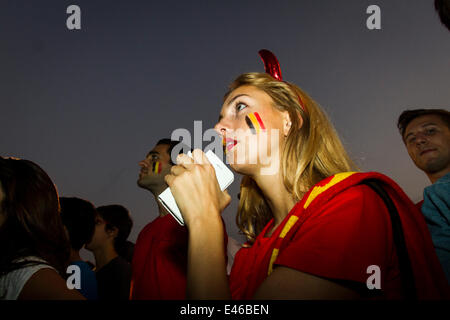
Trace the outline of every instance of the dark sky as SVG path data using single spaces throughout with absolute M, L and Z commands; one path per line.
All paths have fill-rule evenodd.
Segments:
M 137 187 L 138 163 L 160 138 L 170 136 L 174 129 L 185 128 L 193 132 L 194 120 L 203 120 L 203 131 L 212 127 L 216 122 L 227 85 L 242 72 L 265 71 L 257 53 L 263 47 L 278 55 L 285 80 L 296 83 L 310 94 L 328 113 L 350 153 L 363 170 L 383 172 L 397 181 L 414 201 L 420 200 L 423 188 L 429 183 L 424 174 L 416 169 L 407 154 L 395 126 L 398 115 L 406 108 L 433 107 L 448 108 L 450 99 L 450 33 L 439 21 L 431 0 L 412 0 L 224 1 L 140 1 L 136 0 L 118 1 L 44 1 L 0 0 L 0 155 L 32 159 L 49 173 L 62 196 L 75 196 L 91 200 L 96 206 L 117 203 L 126 206 L 132 213 L 134 224 L 130 239 L 134 242 L 141 228 L 158 214 L 151 194 Z M 241 241 L 234 223 L 240 177 L 236 176 L 231 192 L 234 201 L 224 214 L 230 236 Z M 81 7 L 81 30 L 69 31 L 66 27 L 66 9 L 72 3 Z M 381 7 L 381 30 L 368 30 L 366 9 L 371 3 Z

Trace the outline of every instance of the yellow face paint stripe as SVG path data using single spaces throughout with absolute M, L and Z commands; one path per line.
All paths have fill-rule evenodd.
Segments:
M 253 113 L 249 113 L 251 114 L 248 114 L 248 116 L 252 123 L 255 128 L 257 134 L 258 133 L 261 131 L 261 127 L 258 121 Z
M 160 166 L 160 162 L 156 162 L 155 165 L 154 173 L 159 173 L 160 171 L 159 170 Z
M 304 204 L 304 209 L 306 209 L 316 197 L 338 183 L 342 181 L 348 177 L 354 174 L 356 172 L 342 172 L 344 173 L 339 173 L 334 176 L 325 186 L 318 186 L 314 187 L 314 188 L 309 195 L 308 198 Z

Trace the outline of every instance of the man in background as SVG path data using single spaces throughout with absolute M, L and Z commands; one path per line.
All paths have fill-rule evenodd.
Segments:
M 98 299 L 98 286 L 96 276 L 90 265 L 81 259 L 80 254 L 80 250 L 87 245 L 93 236 L 95 226 L 96 210 L 93 204 L 89 201 L 74 197 L 60 197 L 61 217 L 71 245 L 70 262 L 71 265 L 79 266 L 81 275 L 79 292 L 88 300 L 94 300 Z
M 418 109 L 414 110 L 406 110 L 400 115 L 397 125 L 409 155 L 417 167 L 425 173 L 432 184 L 424 189 L 423 197 L 423 201 L 417 204 L 424 215 L 431 235 L 436 252 L 446 275 L 447 279 L 450 285 L 450 112 L 443 109 Z
M 136 241 L 132 263 L 132 284 L 130 298 L 134 300 L 168 300 L 185 299 L 187 263 L 187 249 L 188 237 L 186 228 L 178 224 L 157 199 L 158 195 L 167 188 L 164 178 L 174 164 L 171 158 L 172 149 L 179 143 L 168 139 L 161 139 L 139 164 L 141 168 L 137 183 L 139 187 L 149 191 L 153 196 L 158 206 L 158 216 L 143 228 Z

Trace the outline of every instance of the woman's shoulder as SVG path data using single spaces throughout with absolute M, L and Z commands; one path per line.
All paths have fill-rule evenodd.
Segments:
M 377 201 L 380 199 L 376 192 L 366 183 L 370 181 L 374 182 L 389 193 L 394 193 L 406 199 L 407 197 L 398 185 L 391 179 L 385 175 L 377 172 L 342 172 L 326 178 L 322 180 L 309 189 L 301 201 L 297 204 L 296 209 L 313 209 L 314 211 L 320 207 L 330 202 L 341 202 L 350 201 L 354 203 L 361 202 L 362 200 Z
M 17 269 L 11 271 L 4 275 L 0 277 L 0 298 L 2 299 L 13 300 L 17 299 L 24 286 L 27 282 L 34 274 L 43 269 L 48 269 L 53 270 L 56 274 L 56 270 L 43 259 L 36 256 L 26 256 L 14 260 L 13 262 L 19 266 Z

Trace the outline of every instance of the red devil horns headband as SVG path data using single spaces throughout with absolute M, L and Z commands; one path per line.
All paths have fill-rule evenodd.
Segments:
M 263 49 L 258 52 L 264 64 L 265 70 L 265 72 L 269 74 L 274 78 L 280 81 L 283 81 L 281 73 L 281 69 L 278 60 L 274 54 L 270 51 L 266 49 Z M 306 113 L 306 110 L 302 100 L 300 96 L 298 94 L 299 103 L 302 108 Z
M 280 81 L 283 81 L 281 73 L 281 71 L 279 63 L 276 57 L 271 51 L 264 49 L 263 49 L 259 51 L 259 54 L 264 64 L 265 70 L 265 72 L 269 74 L 276 79 Z

